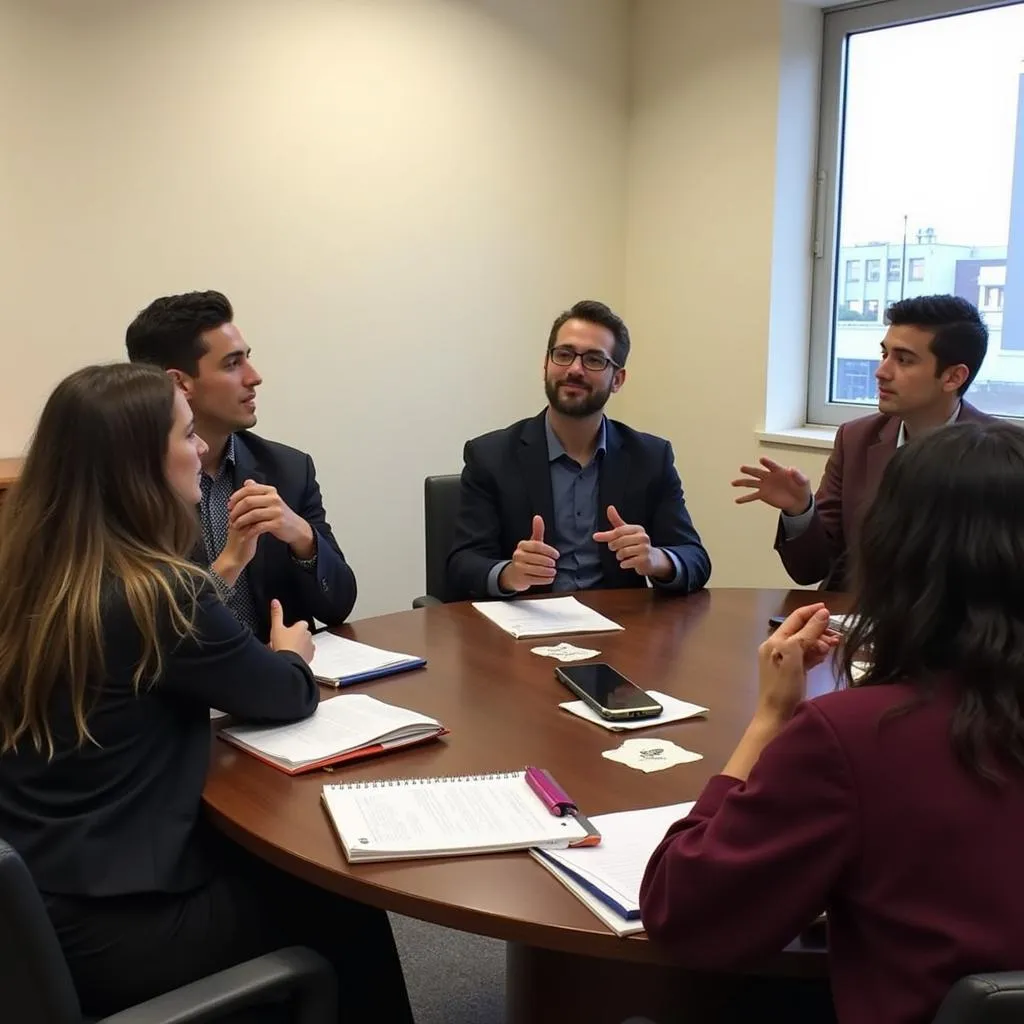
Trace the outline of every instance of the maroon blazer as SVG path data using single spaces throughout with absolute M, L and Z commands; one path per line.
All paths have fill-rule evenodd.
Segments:
M 706 970 L 742 968 L 779 951 L 822 911 L 827 909 L 833 998 L 840 1024 L 926 1024 L 949 989 L 960 978 L 973 972 L 1020 970 L 1024 964 L 1024 776 L 997 787 L 987 786 L 958 765 L 948 739 L 954 698 L 949 689 L 905 714 L 885 717 L 888 710 L 907 704 L 914 691 L 903 685 L 844 689 L 801 704 L 791 722 L 764 750 L 746 783 L 722 775 L 711 778 L 689 816 L 673 825 L 649 862 L 641 889 L 641 914 L 650 939 L 667 947 L 684 967 Z
M 865 512 L 875 495 L 884 470 L 895 452 L 901 421 L 899 417 L 877 413 L 842 424 L 836 434 L 834 446 L 815 497 L 815 513 L 806 531 L 797 538 L 786 540 L 781 516 L 774 544 L 789 575 L 797 584 L 808 585 L 822 581 L 822 589 L 841 591 L 849 587 L 846 556 L 858 533 Z M 993 419 L 963 401 L 957 422 L 985 422 Z

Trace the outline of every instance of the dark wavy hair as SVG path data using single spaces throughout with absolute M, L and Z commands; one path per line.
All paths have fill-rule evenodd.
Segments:
M 957 759 L 973 774 L 994 783 L 1005 778 L 1002 768 L 1024 771 L 1024 429 L 1004 422 L 957 424 L 939 429 L 899 449 L 886 469 L 876 497 L 867 512 L 853 558 L 858 620 L 844 646 L 840 669 L 851 685 L 864 686 L 907 682 L 918 688 L 920 701 L 930 699 L 942 677 L 952 680 L 958 696 L 949 736 Z M 869 669 L 857 683 L 852 682 L 851 666 L 859 653 L 869 659 Z
M 204 332 L 215 329 L 233 321 L 234 314 L 231 303 L 223 293 L 211 290 L 159 297 L 139 313 L 126 330 L 126 345 L 130 362 L 150 363 L 164 369 L 177 369 L 193 377 L 197 376 L 199 361 L 208 349 L 202 336 Z

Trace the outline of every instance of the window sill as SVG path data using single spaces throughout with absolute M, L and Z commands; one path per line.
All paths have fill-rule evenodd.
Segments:
M 757 431 L 755 435 L 758 441 L 763 444 L 812 449 L 822 449 L 829 450 L 833 448 L 835 435 L 837 430 L 836 426 L 820 425 L 807 425 L 803 427 L 772 431 Z

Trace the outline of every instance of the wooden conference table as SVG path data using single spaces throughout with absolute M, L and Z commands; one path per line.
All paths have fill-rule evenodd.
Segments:
M 556 706 L 572 697 L 553 677 L 554 660 L 531 653 L 530 647 L 556 640 L 514 640 L 464 603 L 369 618 L 346 626 L 339 632 L 372 645 L 427 657 L 427 668 L 353 687 L 440 719 L 452 732 L 442 741 L 324 773 L 291 778 L 217 739 L 205 800 L 214 821 L 224 832 L 257 855 L 321 887 L 379 907 L 460 930 L 496 937 L 508 942 L 507 1008 L 509 1024 L 583 1021 L 616 1024 L 633 1013 L 686 1021 L 714 1019 L 713 1004 L 735 979 L 680 971 L 645 937 L 618 938 L 526 853 L 348 866 L 319 800 L 323 782 L 490 772 L 536 765 L 549 769 L 587 815 L 694 800 L 708 777 L 722 767 L 748 722 L 757 694 L 756 648 L 767 634 L 768 616 L 817 599 L 806 591 L 711 590 L 683 598 L 639 590 L 587 593 L 580 599 L 625 626 L 622 632 L 574 637 L 639 684 L 708 706 L 707 717 L 632 734 L 669 739 L 704 756 L 701 760 L 648 775 L 600 756 L 627 737 L 573 717 Z M 820 977 L 825 971 L 825 954 L 796 942 L 754 973 Z M 820 694 L 834 686 L 828 665 L 812 673 L 810 691 Z M 837 596 L 834 610 L 846 608 Z

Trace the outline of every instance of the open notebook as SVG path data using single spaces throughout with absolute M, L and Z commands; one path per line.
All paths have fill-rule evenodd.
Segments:
M 425 658 L 384 650 L 326 632 L 313 635 L 314 655 L 309 667 L 318 680 L 329 685 L 344 686 L 424 666 Z
M 688 814 L 693 806 L 693 802 L 594 816 L 592 825 L 602 836 L 601 846 L 592 848 L 559 850 L 530 850 L 534 857 L 613 931 L 621 937 L 643 931 L 639 905 L 640 886 L 647 863 L 671 825 Z
M 389 704 L 361 693 L 352 693 L 323 700 L 310 718 L 286 725 L 269 727 L 246 725 L 232 726 L 219 731 L 220 737 L 289 774 L 295 774 L 351 760 L 372 756 L 439 737 L 448 731 L 437 721 L 422 714 Z
M 346 858 L 353 863 L 511 851 L 534 847 L 559 847 L 600 842 L 600 836 L 583 815 L 554 816 L 525 780 L 525 771 L 469 776 L 388 780 L 342 785 L 324 785 L 322 797 L 328 815 L 340 839 Z
M 502 601 L 473 602 L 474 608 L 516 639 L 566 634 L 618 631 L 623 627 L 578 601 L 575 597 L 568 597 Z

